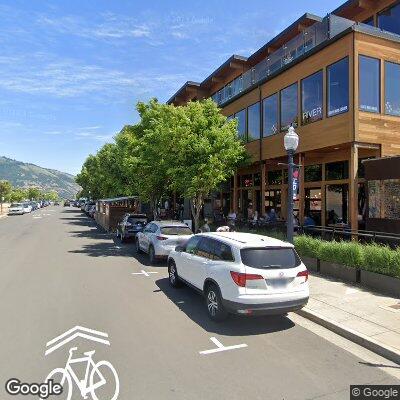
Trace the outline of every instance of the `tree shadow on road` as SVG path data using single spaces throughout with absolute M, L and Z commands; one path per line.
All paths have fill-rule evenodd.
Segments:
M 173 288 L 169 285 L 168 278 L 163 278 L 155 282 L 158 288 L 155 292 L 162 292 L 183 312 L 196 323 L 208 332 L 222 335 L 233 336 L 248 336 L 259 335 L 288 330 L 296 325 L 286 316 L 262 316 L 249 318 L 231 315 L 226 321 L 219 323 L 210 320 L 207 315 L 203 297 L 187 287 L 180 288 L 179 290 Z

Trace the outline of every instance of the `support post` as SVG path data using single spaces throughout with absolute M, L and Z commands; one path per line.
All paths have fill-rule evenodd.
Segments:
M 293 229 L 294 231 L 293 222 L 293 210 L 294 206 L 293 197 L 293 175 L 294 163 L 293 159 L 294 153 L 293 151 L 288 151 L 288 188 L 287 211 L 287 240 L 289 243 L 293 243 Z
M 358 149 L 357 144 L 353 143 L 350 149 L 350 165 L 349 188 L 349 217 L 350 226 L 352 231 L 358 231 Z

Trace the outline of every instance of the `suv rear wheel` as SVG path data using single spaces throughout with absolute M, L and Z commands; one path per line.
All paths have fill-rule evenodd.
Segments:
M 178 275 L 175 262 L 172 260 L 170 260 L 169 263 L 168 267 L 169 279 L 170 286 L 174 287 L 172 288 L 177 288 L 182 287 L 182 283 Z
M 205 292 L 205 296 L 207 311 L 209 318 L 215 321 L 222 321 L 228 317 L 228 313 L 225 309 L 222 303 L 222 297 L 219 289 L 217 285 L 211 283 L 211 284 L 207 285 Z

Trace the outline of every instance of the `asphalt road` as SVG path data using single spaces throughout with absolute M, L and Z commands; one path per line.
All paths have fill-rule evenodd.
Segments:
M 52 369 L 65 366 L 70 348 L 77 347 L 76 356 L 87 350 L 97 350 L 92 359 L 110 361 L 118 374 L 120 385 L 119 400 L 147 399 L 269 399 L 349 399 L 349 384 L 379 384 L 400 383 L 400 367 L 393 364 L 293 314 L 283 317 L 249 319 L 235 317 L 219 325 L 208 320 L 201 297 L 187 288 L 175 290 L 168 286 L 166 265 L 149 266 L 145 256 L 136 257 L 133 243 L 122 244 L 100 229 L 77 209 L 54 207 L 40 210 L 28 215 L 0 218 L 0 375 L 1 399 L 26 399 L 34 396 L 10 396 L 5 391 L 5 382 L 10 378 L 18 378 L 24 382 L 42 382 Z M 94 335 L 111 345 L 78 337 L 56 349 L 46 356 L 44 352 L 70 338 L 66 336 L 46 347 L 47 343 L 75 326 L 80 326 L 105 333 L 109 337 Z M 240 348 L 204 355 L 200 351 L 216 348 L 211 337 L 217 338 L 224 346 L 248 345 Z M 109 396 L 115 390 L 112 382 L 99 395 Z M 74 382 L 72 399 L 82 398 Z M 66 399 L 65 394 L 52 398 Z M 143 270 L 152 274 L 135 274 Z M 83 368 L 76 366 L 77 375 Z

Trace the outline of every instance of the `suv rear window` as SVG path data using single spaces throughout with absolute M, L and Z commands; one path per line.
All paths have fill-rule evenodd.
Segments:
M 241 258 L 244 265 L 254 268 L 265 269 L 281 269 L 294 268 L 300 265 L 301 261 L 297 254 L 293 248 L 248 248 L 241 250 Z
M 161 234 L 168 235 L 189 235 L 194 234 L 188 226 L 171 226 L 169 227 L 161 227 Z

